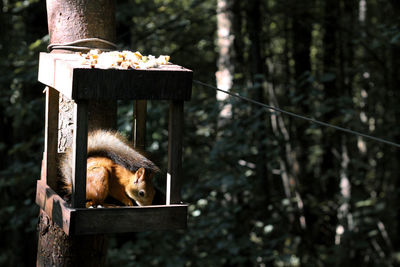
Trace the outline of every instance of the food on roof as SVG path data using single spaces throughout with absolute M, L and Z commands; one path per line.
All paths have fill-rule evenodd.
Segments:
M 170 56 L 161 55 L 157 58 L 151 55 L 147 56 L 143 56 L 140 52 L 122 51 L 103 52 L 97 49 L 94 49 L 85 54 L 79 53 L 83 59 L 81 64 L 85 65 L 89 65 L 93 68 L 101 68 L 132 69 L 143 69 L 156 68 L 162 65 L 169 64 Z

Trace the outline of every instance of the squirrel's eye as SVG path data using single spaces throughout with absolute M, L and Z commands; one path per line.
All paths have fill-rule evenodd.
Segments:
M 145 195 L 145 191 L 144 190 L 140 190 L 138 194 L 139 194 L 140 197 L 144 197 Z

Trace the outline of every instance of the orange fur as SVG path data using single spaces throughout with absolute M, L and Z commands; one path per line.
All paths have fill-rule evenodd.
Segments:
M 89 158 L 87 161 L 87 173 L 86 194 L 87 202 L 86 206 L 92 206 L 103 205 L 106 198 L 108 194 L 109 188 L 110 170 L 107 163 L 95 159 L 97 158 Z
M 140 206 L 151 205 L 155 194 L 155 190 L 151 182 L 153 174 L 149 173 L 149 176 L 143 167 L 134 173 L 125 168 L 120 165 L 116 164 L 110 159 L 103 157 L 92 157 L 88 159 L 87 166 L 87 186 L 86 191 L 87 207 L 95 205 L 105 205 L 104 201 L 108 195 L 109 195 L 127 206 L 133 206 L 133 200 Z
M 87 180 L 86 196 L 87 200 L 87 206 L 103 205 L 107 196 L 111 196 L 124 204 L 128 206 L 132 206 L 134 201 L 140 206 L 147 205 L 151 205 L 155 194 L 155 190 L 152 184 L 152 177 L 154 173 L 159 171 L 158 167 L 152 162 L 136 151 L 128 141 L 117 132 L 102 130 L 97 130 L 89 133 L 88 138 Z M 61 179 L 67 193 L 71 194 L 72 188 L 72 152 L 70 148 L 61 159 L 60 166 Z

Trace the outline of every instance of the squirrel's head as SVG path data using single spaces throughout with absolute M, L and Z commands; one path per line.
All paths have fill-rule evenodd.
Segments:
M 155 194 L 155 190 L 152 183 L 153 172 L 147 170 L 143 168 L 139 168 L 135 173 L 130 181 L 130 183 L 127 188 L 127 192 L 128 196 L 134 200 L 138 204 L 136 205 L 142 206 L 151 205 Z

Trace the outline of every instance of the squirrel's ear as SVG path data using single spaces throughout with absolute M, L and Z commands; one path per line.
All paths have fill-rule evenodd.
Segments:
M 136 171 L 136 179 L 139 181 L 143 181 L 145 178 L 145 169 L 142 167 L 140 168 Z

